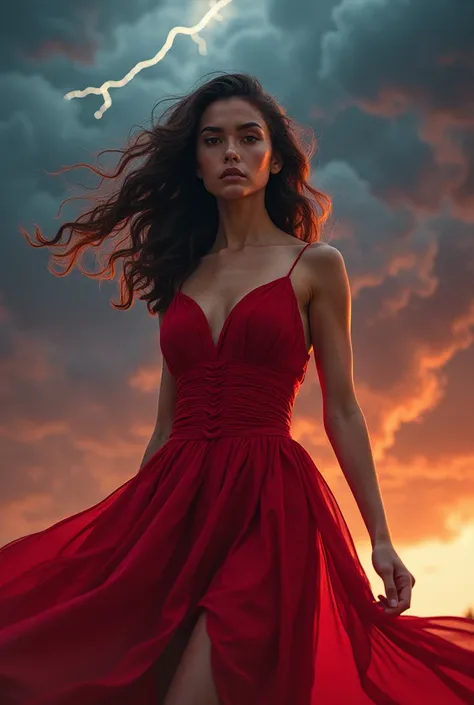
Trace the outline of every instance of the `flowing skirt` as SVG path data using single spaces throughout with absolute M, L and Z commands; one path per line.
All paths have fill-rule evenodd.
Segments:
M 305 449 L 292 438 L 265 435 L 167 441 L 138 473 L 102 501 L 39 532 L 16 540 L 0 549 L 0 704 L 10 705 L 159 705 L 157 664 L 176 632 L 206 610 L 213 676 L 222 705 L 456 705 L 474 703 L 474 621 L 459 617 L 386 616 L 378 607 L 335 498 Z

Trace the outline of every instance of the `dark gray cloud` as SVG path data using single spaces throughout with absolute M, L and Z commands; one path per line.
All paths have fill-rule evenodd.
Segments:
M 34 58 L 46 60 L 56 55 L 84 64 L 93 63 L 99 46 L 113 46 L 114 31 L 118 26 L 132 23 L 148 12 L 161 8 L 166 4 L 164 0 L 137 0 L 132 3 L 118 3 L 114 0 L 83 0 L 79 3 L 65 3 L 60 0 L 50 0 L 46 3 L 39 3 L 34 0 L 19 0 L 18 2 L 6 4 L 2 10 L 2 22 L 0 28 L 0 59 L 3 69 L 25 61 L 24 68 Z M 182 9 L 187 5 L 181 0 L 177 0 L 174 4 Z
M 472 145 L 472 130 L 474 125 L 474 4 L 463 0 L 415 1 L 367 0 L 359 4 L 344 0 L 333 11 L 335 27 L 323 36 L 321 48 L 320 79 L 338 85 L 344 97 L 341 104 L 352 103 L 365 113 L 381 116 L 393 134 L 397 133 L 400 147 L 399 158 L 394 160 L 393 150 L 379 151 L 376 143 L 372 161 L 380 166 L 372 172 L 371 179 L 381 171 L 389 174 L 393 165 L 404 166 L 399 172 L 398 197 L 402 193 L 417 206 L 433 208 L 440 205 L 443 197 L 451 196 L 455 204 L 474 220 L 473 205 L 466 202 L 472 195 L 474 151 L 465 145 Z M 372 182 L 388 195 L 392 194 L 390 183 Z M 413 173 L 418 176 L 417 186 L 413 187 Z M 400 124 L 400 117 L 407 115 L 409 119 Z M 417 130 L 418 144 L 413 130 Z
M 317 130 L 320 135 L 320 158 L 323 162 L 336 159 L 349 161 L 359 175 L 370 183 L 372 192 L 395 205 L 411 205 L 436 212 L 443 198 L 444 183 L 432 147 L 420 139 L 418 122 L 415 115 L 409 114 L 390 119 L 365 113 L 357 106 L 350 106 L 342 112 L 337 113 L 328 123 L 321 119 L 318 123 Z
M 325 35 L 322 45 L 321 75 L 339 82 L 350 96 L 382 108 L 384 104 L 389 112 L 397 112 L 397 105 L 403 110 L 405 101 L 413 108 L 434 112 L 447 112 L 455 119 L 472 119 L 474 70 L 474 4 L 461 0 L 438 0 L 434 3 L 429 0 L 367 0 L 355 3 L 350 0 L 343 0 L 332 12 L 336 28 Z

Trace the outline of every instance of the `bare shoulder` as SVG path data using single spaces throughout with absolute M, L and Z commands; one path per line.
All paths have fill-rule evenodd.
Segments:
M 322 242 L 314 242 L 308 248 L 308 260 L 315 268 L 337 267 L 344 267 L 344 260 L 340 251 L 330 244 Z
M 320 296 L 321 294 L 333 292 L 336 290 L 347 289 L 348 283 L 345 262 L 342 254 L 337 248 L 327 243 L 321 242 L 317 242 L 308 247 L 307 259 L 308 273 L 312 294 L 314 296 Z

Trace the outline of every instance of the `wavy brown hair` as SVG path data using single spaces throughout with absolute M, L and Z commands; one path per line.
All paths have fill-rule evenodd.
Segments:
M 177 288 L 199 264 L 200 258 L 212 248 L 218 230 L 218 213 L 216 198 L 208 192 L 195 172 L 197 131 L 202 113 L 214 101 L 235 96 L 247 100 L 262 113 L 269 131 L 273 149 L 282 157 L 283 167 L 279 173 L 271 175 L 265 192 L 265 206 L 272 221 L 279 229 L 306 242 L 320 240 L 321 229 L 331 210 L 330 198 L 309 185 L 310 159 L 315 150 L 315 139 L 311 130 L 306 132 L 294 124 L 272 96 L 265 92 L 257 78 L 246 74 L 222 74 L 206 82 L 168 107 L 150 129 L 143 128 L 123 149 L 104 149 L 98 154 L 118 153 L 122 156 L 111 173 L 87 164 L 75 164 L 56 173 L 84 166 L 102 178 L 97 189 L 107 180 L 108 194 L 94 199 L 98 203 L 72 221 L 63 223 L 53 238 L 45 238 L 36 224 L 33 238 L 21 227 L 21 232 L 33 247 L 50 247 L 54 253 L 49 268 L 56 276 L 65 276 L 76 265 L 86 276 L 104 279 L 114 279 L 118 263 L 120 270 L 120 301 L 111 303 L 117 309 L 128 309 L 137 297 L 146 301 L 149 312 L 155 314 L 166 310 Z M 107 242 L 115 243 L 99 271 L 86 271 L 79 262 L 86 250 L 102 247 Z M 64 268 L 58 272 L 52 267 L 56 262 Z

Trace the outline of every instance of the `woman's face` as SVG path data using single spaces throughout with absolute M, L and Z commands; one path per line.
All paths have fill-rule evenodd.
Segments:
M 228 99 L 218 100 L 209 105 L 202 115 L 198 130 L 196 154 L 197 162 L 197 176 L 203 180 L 205 188 L 217 198 L 228 199 L 239 199 L 265 188 L 271 173 L 277 173 L 281 167 L 280 159 L 273 153 L 269 131 L 260 111 L 243 99 L 234 97 Z M 223 172 L 229 168 L 238 169 L 243 176 L 223 176 Z

